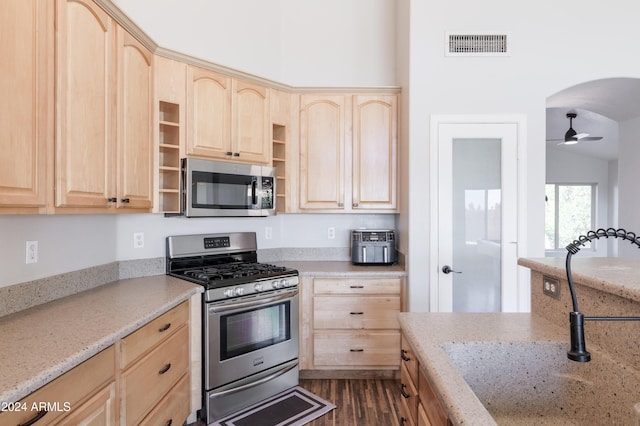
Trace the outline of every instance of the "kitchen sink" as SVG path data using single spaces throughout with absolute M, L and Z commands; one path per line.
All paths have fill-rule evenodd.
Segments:
M 499 425 L 637 425 L 640 417 L 633 406 L 640 401 L 640 375 L 638 371 L 613 360 L 604 353 L 589 348 L 593 355 L 591 363 L 576 363 L 567 359 L 568 344 L 563 342 L 509 343 L 484 342 L 452 343 L 443 345 L 443 349 L 452 363 L 487 410 Z

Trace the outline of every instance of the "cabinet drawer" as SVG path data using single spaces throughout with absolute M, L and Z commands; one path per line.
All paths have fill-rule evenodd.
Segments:
M 399 409 L 400 423 L 399 421 L 400 426 L 417 426 L 413 421 L 411 416 L 409 412 L 409 408 L 405 399 L 401 397 L 399 404 Z
M 417 425 L 418 419 L 418 401 L 419 403 L 418 391 L 416 385 L 412 380 L 405 365 L 401 364 L 401 386 L 399 391 L 400 395 L 400 399 L 406 403 L 408 411 L 413 423 Z
M 400 333 L 392 331 L 384 332 L 314 332 L 314 366 L 353 367 L 380 367 L 397 368 L 399 364 L 398 353 L 400 346 Z
M 122 375 L 122 395 L 124 406 L 123 415 L 126 420 L 126 424 L 137 424 L 164 396 L 177 382 L 180 377 L 187 371 L 189 363 L 189 336 L 188 327 L 183 326 L 152 351 L 137 362 Z
M 190 412 L 190 385 L 189 374 L 185 374 L 163 399 L 156 406 L 151 413 L 145 417 L 139 426 L 170 425 L 182 425 Z
M 184 302 L 158 317 L 124 338 L 121 343 L 121 356 L 122 368 L 126 368 L 134 361 L 164 339 L 171 335 L 183 325 L 187 323 L 189 317 L 188 302 Z
M 418 383 L 418 376 L 419 364 L 415 352 L 413 348 L 406 337 L 402 334 L 401 351 L 401 362 L 406 368 L 410 376 L 413 383 Z
M 0 424 L 23 424 L 37 415 L 38 410 L 33 408 L 44 402 L 60 408 L 57 410 L 52 410 L 45 414 L 40 423 L 48 424 L 64 415 L 69 414 L 69 410 L 79 406 L 87 399 L 104 387 L 115 378 L 115 348 L 111 346 L 44 386 L 22 399 L 16 407 L 24 407 L 26 411 L 6 411 L 0 413 Z
M 399 295 L 401 290 L 401 278 L 353 279 L 315 278 L 314 281 L 314 294 L 390 294 Z
M 397 317 L 400 310 L 400 296 L 368 296 L 364 297 L 354 296 L 314 296 L 314 328 L 319 329 L 400 329 Z

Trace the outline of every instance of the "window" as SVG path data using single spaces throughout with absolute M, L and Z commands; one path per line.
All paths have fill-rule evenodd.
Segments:
M 547 184 L 545 188 L 545 250 L 562 250 L 581 235 L 585 235 L 589 230 L 594 230 L 595 224 L 596 184 Z M 591 247 L 590 242 L 584 247 Z

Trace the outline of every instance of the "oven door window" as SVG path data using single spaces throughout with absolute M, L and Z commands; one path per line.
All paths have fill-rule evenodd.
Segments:
M 221 316 L 220 321 L 220 334 L 221 338 L 220 351 L 220 361 L 241 355 L 291 339 L 290 314 L 290 300 L 273 305 Z
M 257 208 L 258 200 L 258 179 L 254 176 L 250 176 L 216 173 L 192 171 L 192 207 L 197 208 L 220 209 L 250 209 Z

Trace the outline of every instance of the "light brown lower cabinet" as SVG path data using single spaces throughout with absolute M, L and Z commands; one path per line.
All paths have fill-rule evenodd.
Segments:
M 189 319 L 189 302 L 184 302 L 144 326 L 10 406 L 3 406 L 0 415 L 0 425 L 19 425 L 23 424 L 44 425 L 55 424 L 66 425 L 107 426 L 119 424 L 134 425 L 182 425 L 191 411 Z
M 401 346 L 401 387 L 400 422 L 401 426 L 448 426 L 452 424 L 442 403 L 434 390 L 428 377 L 420 366 L 414 350 L 409 342 L 403 334 Z
M 302 370 L 348 370 L 397 371 L 399 367 L 397 355 L 400 344 L 400 334 L 397 316 L 401 309 L 401 278 L 371 278 L 367 277 L 351 278 L 314 277 L 302 285 L 301 310 L 301 349 L 300 364 Z
M 110 425 L 115 424 L 116 412 L 115 379 L 116 352 L 114 346 L 110 346 L 86 361 L 10 406 L 2 407 L 5 411 L 0 412 L 0 424 L 5 425 L 34 424 L 63 424 Z M 33 422 L 36 418 L 40 418 L 37 422 Z

